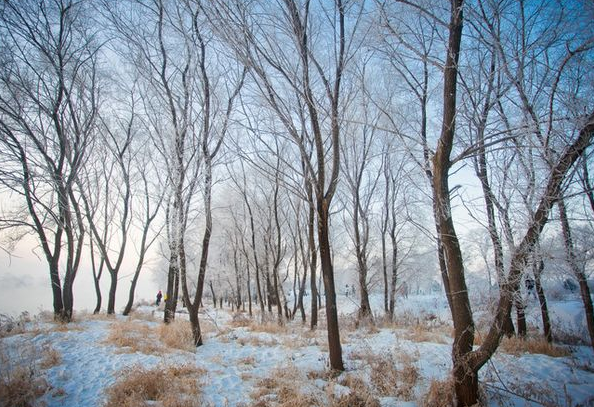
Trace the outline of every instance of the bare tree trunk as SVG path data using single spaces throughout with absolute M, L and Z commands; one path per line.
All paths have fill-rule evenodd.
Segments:
M 340 371 L 344 370 L 342 358 L 342 349 L 340 341 L 340 337 L 338 321 L 338 314 L 336 304 L 336 295 L 335 291 L 333 267 L 331 259 L 329 236 L 329 230 L 328 219 L 329 213 L 328 202 L 324 199 L 318 199 L 318 225 L 319 247 L 325 291 L 327 323 L 330 358 L 330 365 L 332 369 Z
M 164 322 L 168 323 L 174 320 L 175 316 L 175 307 L 173 302 L 176 276 L 177 276 L 179 272 L 178 267 L 178 255 L 177 250 L 171 250 L 169 263 L 167 285 L 166 291 L 166 295 L 164 311 Z
M 115 314 L 115 301 L 117 286 L 118 279 L 117 277 L 117 273 L 114 272 L 110 270 L 110 276 L 111 278 L 110 283 L 110 287 L 109 291 L 108 300 L 107 314 L 112 315 L 110 314 Z
M 215 309 L 217 306 L 217 299 L 212 282 L 212 280 L 209 280 L 209 286 L 210 288 L 213 301 L 213 305 Z
M 526 338 L 527 329 L 525 315 L 525 306 L 523 298 L 521 296 L 521 292 L 519 289 L 515 294 L 514 304 L 516 309 L 517 329 L 518 337 L 522 338 Z
M 553 338 L 552 337 L 552 332 L 548 309 L 547 302 L 541 282 L 541 276 L 544 269 L 544 262 L 539 253 L 538 254 L 539 258 L 538 261 L 533 261 L 533 272 L 535 280 L 535 287 L 536 291 L 539 301 L 543 326 L 544 336 L 547 342 L 551 343 Z
M 491 95 L 493 91 L 495 78 L 495 51 L 493 50 L 490 66 L 488 88 L 487 93 L 483 107 L 480 113 L 479 122 L 477 126 L 477 139 L 478 153 L 475 159 L 475 171 L 481 183 L 487 216 L 488 224 L 488 231 L 492 243 L 495 267 L 497 275 L 497 280 L 500 291 L 501 290 L 505 274 L 503 247 L 496 223 L 494 203 L 496 199 L 491 187 L 489 180 L 487 168 L 487 163 L 484 139 L 488 116 L 491 104 Z M 511 337 L 515 332 L 513 322 L 510 315 L 505 321 L 503 328 L 506 336 Z M 525 319 L 521 318 L 519 308 L 518 308 L 518 323 L 522 320 L 524 321 L 523 330 L 525 336 Z
M 395 234 L 395 228 L 393 227 L 390 234 L 392 249 L 392 264 L 391 271 L 390 290 L 389 307 L 389 311 L 390 319 L 393 320 L 395 311 L 395 300 L 397 287 L 398 267 L 398 247 Z
M 463 23 L 462 0 L 452 0 L 447 55 L 444 71 L 444 93 L 442 131 L 433 160 L 433 197 L 436 223 L 444 250 L 446 266 L 443 281 L 448 294 L 454 327 L 454 340 L 452 352 L 454 384 L 458 406 L 471 406 L 478 401 L 478 373 L 468 364 L 467 356 L 472 350 L 474 338 L 474 324 L 464 276 L 464 266 L 461 252 L 451 213 L 448 178 L 449 178 L 450 158 L 455 133 L 456 103 L 458 65 Z
M 391 296 L 388 279 L 387 266 L 387 252 L 385 231 L 382 230 L 381 237 L 382 266 L 382 273 L 384 289 L 384 310 L 392 319 L 393 315 L 390 312 L 389 303 Z
M 311 312 L 310 327 L 312 330 L 316 328 L 318 323 L 318 299 L 317 276 L 317 251 L 315 241 L 314 230 L 315 214 L 313 206 L 310 205 L 308 221 L 308 246 L 310 258 L 310 278 L 311 300 Z
M 97 266 L 95 262 L 95 257 L 93 245 L 93 239 L 90 239 L 90 250 L 91 262 L 93 277 L 94 285 L 96 296 L 96 305 L 93 314 L 97 314 L 100 312 L 102 303 L 102 297 L 100 283 L 100 279 L 102 274 L 104 262 L 101 260 L 97 271 Z
M 565 203 L 563 198 L 559 198 L 558 202 L 559 211 L 567 258 L 572 271 L 577 278 L 584 307 L 586 320 L 592 348 L 594 348 L 594 310 L 592 302 L 591 295 L 584 269 L 578 265 L 573 242 L 572 234 L 567 214 Z

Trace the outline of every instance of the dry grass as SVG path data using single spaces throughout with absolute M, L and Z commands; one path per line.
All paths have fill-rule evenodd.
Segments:
M 28 345 L 20 348 L 17 355 L 13 354 L 9 355 L 5 349 L 0 349 L 0 406 L 21 407 L 33 407 L 39 405 L 36 400 L 51 389 L 45 378 L 41 375 L 35 363 L 35 350 L 33 346 Z
M 28 313 L 24 312 L 17 318 L 12 317 L 4 314 L 0 314 L 0 338 L 21 334 L 27 332 L 26 324 L 31 321 Z
M 150 401 L 155 402 L 164 407 L 198 407 L 202 404 L 199 380 L 206 372 L 193 366 L 167 366 L 163 368 L 146 369 L 140 366 L 135 366 L 121 372 L 121 377 L 108 391 L 105 407 L 145 407 Z
M 354 352 L 350 354 L 350 359 L 360 360 L 371 369 L 370 381 L 375 391 L 382 396 L 391 396 L 400 398 L 406 401 L 411 401 L 414 397 L 414 389 L 420 377 L 419 371 L 415 363 L 419 355 L 411 355 L 402 353 L 382 355 L 373 353 L 370 349 Z
M 175 320 L 168 324 L 161 324 L 154 328 L 142 322 L 129 319 L 125 321 L 118 321 L 111 324 L 109 334 L 106 342 L 118 346 L 121 352 L 128 353 L 133 353 L 138 352 L 146 354 L 153 354 L 160 355 L 175 349 L 187 351 L 191 351 L 195 350 L 192 334 L 191 326 L 190 322 L 181 320 Z
M 412 400 L 414 396 L 414 388 L 420 376 L 417 367 L 411 361 L 405 360 L 402 367 L 398 367 L 388 358 L 378 358 L 372 365 L 371 382 L 380 395 L 385 396 L 392 396 L 400 398 L 406 401 Z
M 186 351 L 194 351 L 195 349 L 192 333 L 191 323 L 188 321 L 180 320 L 176 319 L 168 324 L 162 324 L 158 326 L 156 330 L 159 338 L 163 344 L 170 348 L 178 349 Z
M 153 330 L 145 324 L 132 321 L 127 321 L 123 322 L 115 322 L 111 325 L 108 337 L 105 342 L 119 347 L 121 353 L 134 353 L 138 352 L 146 354 L 154 354 L 159 355 L 165 352 L 165 348 L 157 338 Z
M 251 356 L 249 356 L 238 360 L 237 363 L 238 365 L 242 365 L 255 366 L 257 362 L 255 358 Z
M 231 326 L 236 328 L 241 327 L 248 327 L 253 321 L 249 316 L 243 313 L 235 313 L 232 318 L 230 325 Z
M 347 387 L 351 390 L 349 394 L 338 397 L 332 397 L 332 406 L 337 407 L 348 407 L 352 406 L 361 407 L 379 407 L 380 405 L 379 401 L 371 392 L 370 386 L 361 378 L 348 373 L 342 377 L 339 382 L 340 385 Z
M 419 402 L 419 407 L 454 407 L 455 403 L 454 385 L 451 379 L 443 381 L 432 380 L 429 385 L 427 392 L 424 394 Z
M 374 397 L 368 393 L 364 393 L 350 392 L 350 393 L 336 397 L 332 398 L 330 406 L 333 407 L 380 407 L 381 405 L 378 399 Z
M 451 329 L 445 326 L 431 327 L 421 324 L 417 324 L 405 330 L 402 334 L 403 338 L 414 342 L 427 342 L 444 344 L 448 343 L 447 337 L 451 334 Z
M 156 317 L 154 311 L 150 312 L 143 312 L 133 309 L 129 315 L 129 318 L 133 320 L 155 322 L 159 321 L 159 318 Z
M 565 348 L 547 342 L 546 340 L 534 338 L 529 338 L 523 339 L 516 337 L 509 338 L 504 338 L 498 348 L 503 352 L 514 355 L 519 355 L 523 353 L 540 354 L 546 355 L 552 357 L 562 357 L 569 356 L 570 352 Z
M 269 377 L 259 381 L 256 390 L 252 395 L 254 402 L 251 407 L 320 407 L 324 406 L 339 407 L 380 407 L 379 401 L 371 391 L 370 387 L 361 379 L 352 375 L 343 375 L 341 380 L 337 383 L 338 373 L 329 370 L 311 371 L 306 374 L 293 365 L 273 370 Z M 320 379 L 326 383 L 325 392 L 312 382 Z M 343 386 L 341 391 L 335 391 L 337 385 Z M 348 391 L 343 388 L 348 387 Z
M 60 353 L 56 350 L 48 343 L 47 343 L 42 346 L 42 353 L 41 351 L 42 357 L 39 363 L 39 367 L 42 369 L 48 369 L 55 366 L 60 365 L 62 361 L 62 357 Z
M 569 350 L 564 347 L 549 343 L 541 337 L 538 337 L 538 332 L 535 332 L 524 338 L 513 336 L 509 338 L 503 337 L 497 351 L 517 356 L 524 353 L 537 354 L 541 354 L 553 357 L 562 357 L 569 356 L 570 354 Z M 475 333 L 474 344 L 480 346 L 487 334 L 477 331 Z
M 69 323 L 56 321 L 55 322 L 50 330 L 50 331 L 57 332 L 74 332 L 79 331 L 77 332 L 83 331 L 86 329 L 78 323 L 77 325 L 74 321 Z
M 9 374 L 0 378 L 0 405 L 4 406 L 19 407 L 31 407 L 37 405 L 36 400 L 47 392 L 50 388 L 46 380 L 33 370 L 25 367 L 21 367 L 14 370 Z
M 306 394 L 300 391 L 304 386 L 300 385 L 307 380 L 299 370 L 293 366 L 282 369 L 276 369 L 272 371 L 270 377 L 260 380 L 257 384 L 257 388 L 251 395 L 255 401 L 251 407 L 264 407 L 268 406 L 289 407 L 302 407 L 319 406 L 323 405 L 319 399 L 311 394 Z
M 248 345 L 259 347 L 271 347 L 276 346 L 280 343 L 274 338 L 264 338 L 257 336 L 249 336 L 247 337 L 242 337 L 237 339 L 237 343 L 243 346 Z
M 267 333 L 275 335 L 284 335 L 290 333 L 286 325 L 281 325 L 276 322 L 267 321 L 260 323 L 253 321 L 247 326 L 250 331 L 255 332 Z

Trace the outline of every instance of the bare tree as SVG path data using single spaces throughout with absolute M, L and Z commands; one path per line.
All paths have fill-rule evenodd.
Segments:
M 340 341 L 332 259 L 330 249 L 329 216 L 331 203 L 336 191 L 340 162 L 340 124 L 343 106 L 342 83 L 347 63 L 358 45 L 354 37 L 358 29 L 363 5 L 338 0 L 330 3 L 286 0 L 278 4 L 276 9 L 262 8 L 268 12 L 251 13 L 250 8 L 257 5 L 230 1 L 217 1 L 214 13 L 218 26 L 223 28 L 220 33 L 235 50 L 239 58 L 251 67 L 251 72 L 261 92 L 295 144 L 305 165 L 308 178 L 312 180 L 315 194 L 319 251 L 324 282 L 331 368 L 338 370 L 344 370 Z M 303 104 L 307 113 L 307 136 L 312 138 L 316 153 L 311 157 L 307 154 L 306 145 L 299 123 L 295 123 L 289 103 L 294 98 Z M 330 40 L 320 48 L 315 47 L 311 39 L 322 34 L 314 31 L 319 27 L 330 34 L 318 37 Z M 279 27 L 279 23 L 285 28 L 268 32 L 267 27 Z M 322 17 L 323 24 L 318 26 L 315 19 Z M 283 95 L 285 89 L 290 89 L 290 95 Z M 351 21 L 347 28 L 347 14 Z
M 87 159 L 94 133 L 99 101 L 97 67 L 99 46 L 91 29 L 80 22 L 88 20 L 84 3 L 70 1 L 51 1 L 47 2 L 27 1 L 5 1 L 0 8 L 0 25 L 3 47 L 0 79 L 2 88 L 0 94 L 0 127 L 3 156 L 2 185 L 22 198 L 26 209 L 1 221 L 1 228 L 24 227 L 36 235 L 49 267 L 54 312 L 55 316 L 65 321 L 71 321 L 74 300 L 72 287 L 80 265 L 85 233 L 83 215 L 74 185 Z M 60 270 L 65 270 L 62 281 Z
M 446 64 L 444 71 L 444 103 L 442 131 L 433 160 L 433 193 L 436 204 L 435 216 L 440 225 L 440 231 L 446 255 L 447 267 L 446 285 L 451 299 L 451 311 L 454 324 L 453 369 L 458 406 L 469 406 L 478 402 L 478 371 L 489 359 L 496 349 L 503 334 L 503 323 L 511 308 L 514 293 L 518 290 L 521 277 L 529 256 L 547 221 L 551 207 L 560 196 L 561 188 L 566 174 L 588 145 L 594 133 L 594 113 L 580 123 L 578 136 L 566 144 L 563 152 L 551 167 L 547 182 L 527 230 L 512 257 L 508 277 L 501 290 L 495 318 L 483 343 L 477 350 L 473 350 L 474 332 L 474 324 L 464 274 L 464 266 L 459 243 L 452 219 L 448 176 L 452 163 L 451 153 L 455 134 L 455 121 L 457 110 L 456 98 L 459 54 L 462 37 L 463 15 L 463 2 L 458 0 L 452 1 Z
M 118 112 L 110 112 L 113 119 L 108 122 L 103 116 L 101 123 L 102 145 L 107 153 L 98 156 L 100 170 L 93 173 L 100 179 L 94 183 L 89 182 L 93 176 L 89 172 L 85 178 L 79 177 L 78 183 L 94 245 L 98 248 L 100 256 L 100 272 L 104 266 L 109 272 L 111 279 L 108 301 L 107 314 L 114 314 L 117 285 L 121 268 L 125 258 L 130 256 L 130 241 L 137 225 L 140 230 L 140 246 L 136 247 L 138 255 L 128 302 L 123 315 L 129 314 L 133 304 L 134 291 L 147 251 L 155 240 L 158 234 L 149 235 L 150 228 L 157 215 L 163 198 L 163 194 L 157 194 L 153 202 L 147 177 L 158 178 L 157 172 L 151 169 L 150 155 L 144 146 L 147 140 L 139 140 L 135 96 L 132 94 L 128 118 L 118 117 Z
M 376 194 L 375 194 L 381 174 L 374 166 L 373 158 L 376 154 L 377 126 L 379 115 L 371 110 L 369 104 L 363 101 L 362 106 L 355 103 L 355 107 L 362 110 L 361 124 L 346 126 L 345 136 L 341 148 L 343 171 L 349 191 L 345 193 L 346 207 L 352 223 L 349 234 L 354 246 L 357 266 L 360 297 L 359 320 L 368 320 L 373 322 L 373 316 L 369 299 L 369 282 L 370 264 L 369 260 L 370 252 L 369 245 L 371 237 L 371 210 Z M 363 72 L 362 87 L 365 93 L 365 72 Z M 350 118 L 356 118 L 357 114 L 353 112 Z

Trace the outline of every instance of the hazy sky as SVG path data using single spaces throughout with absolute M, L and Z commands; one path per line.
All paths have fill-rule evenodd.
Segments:
M 19 244 L 11 257 L 4 252 L 0 250 L 0 314 L 19 315 L 22 311 L 27 311 L 33 315 L 43 310 L 52 311 L 52 296 L 47 263 L 40 250 L 33 251 L 35 244 L 31 236 Z M 91 269 L 88 262 L 83 262 L 74 283 L 74 309 L 91 311 L 95 308 L 96 299 Z M 148 265 L 140 277 L 136 291 L 136 301 L 143 299 L 152 301 L 158 289 L 153 270 L 155 266 Z M 121 312 L 127 302 L 129 291 L 132 267 L 128 267 L 124 264 L 120 276 L 116 300 L 116 312 Z M 106 270 L 102 278 L 102 308 L 106 310 L 108 293 L 109 276 Z

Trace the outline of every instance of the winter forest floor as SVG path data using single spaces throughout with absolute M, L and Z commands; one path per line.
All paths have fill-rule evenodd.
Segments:
M 299 318 L 280 327 L 274 319 L 266 321 L 227 309 L 214 309 L 209 305 L 200 313 L 206 343 L 197 349 L 192 347 L 187 314 L 179 313 L 174 324 L 162 324 L 162 309 L 147 305 L 139 306 L 131 317 L 77 314 L 75 322 L 67 325 L 56 324 L 43 313 L 27 322 L 4 319 L 0 342 L 0 406 L 131 406 L 191 407 L 197 406 L 447 406 L 451 397 L 450 369 L 451 327 L 447 305 L 440 295 L 422 295 L 399 299 L 395 322 L 384 323 L 378 316 L 376 325 L 357 326 L 355 319 L 357 306 L 353 299 L 340 295 L 338 304 L 341 317 L 341 340 L 346 371 L 338 376 L 329 371 L 324 315 L 320 313 L 320 326 L 313 332 Z M 594 406 L 594 352 L 580 343 L 584 323 L 580 302 L 571 298 L 550 303 L 556 336 L 565 343 L 550 346 L 539 340 L 538 308 L 535 302 L 528 306 L 529 337 L 526 341 L 504 340 L 494 358 L 480 371 L 481 390 L 487 406 Z M 478 330 L 476 341 L 480 341 L 489 319 L 489 304 L 486 300 L 474 312 Z M 378 314 L 382 307 L 382 297 L 372 299 Z

